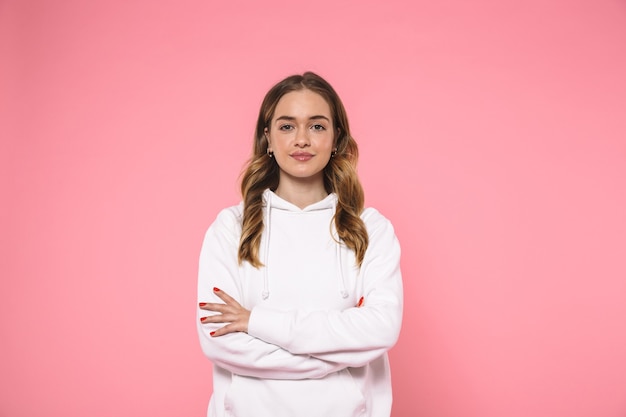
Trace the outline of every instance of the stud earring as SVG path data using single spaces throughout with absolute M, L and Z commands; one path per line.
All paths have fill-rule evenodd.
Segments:
M 335 156 L 337 152 L 337 149 L 336 148 L 332 150 L 331 154 L 331 158 Z
M 268 157 L 273 158 L 274 154 L 273 151 L 271 151 L 268 147 L 267 152 Z

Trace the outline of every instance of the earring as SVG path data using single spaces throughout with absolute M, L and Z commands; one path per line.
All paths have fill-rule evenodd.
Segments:
M 268 135 L 268 129 L 266 126 L 264 130 L 264 135 L 265 139 L 268 143 L 268 146 L 266 152 L 269 158 L 273 158 L 273 151 L 270 150 L 270 145 Z
M 337 149 L 336 148 L 332 150 L 331 154 L 331 158 L 335 156 L 337 152 Z

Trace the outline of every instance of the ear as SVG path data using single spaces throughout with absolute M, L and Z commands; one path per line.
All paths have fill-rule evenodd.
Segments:
M 339 138 L 341 134 L 341 130 L 340 128 L 336 128 L 336 134 L 334 138 L 333 145 L 335 150 L 337 149 L 338 143 Z

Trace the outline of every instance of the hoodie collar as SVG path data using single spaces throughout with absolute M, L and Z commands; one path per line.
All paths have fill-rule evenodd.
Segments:
M 308 212 L 335 208 L 337 203 L 337 194 L 331 193 L 321 200 L 302 209 L 286 200 L 280 197 L 274 192 L 267 188 L 263 193 L 263 197 L 266 207 L 271 207 L 271 209 L 277 209 L 295 212 Z

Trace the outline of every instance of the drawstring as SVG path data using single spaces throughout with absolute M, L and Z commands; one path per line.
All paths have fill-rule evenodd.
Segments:
M 341 242 L 336 229 L 336 224 L 334 218 L 331 220 L 332 224 L 333 240 L 335 241 L 336 247 L 337 268 L 340 279 L 340 293 L 343 299 L 347 298 L 349 294 L 347 292 L 345 279 L 343 271 L 343 265 L 341 253 Z M 332 206 L 333 209 L 333 213 L 336 217 L 336 201 L 334 198 Z
M 265 301 L 269 296 L 269 287 L 268 266 L 269 252 L 270 230 L 271 230 L 270 223 L 271 215 L 270 217 L 271 203 L 271 192 L 265 192 L 266 202 L 266 213 L 265 226 L 266 236 L 265 243 L 264 258 L 263 287 L 262 297 Z

